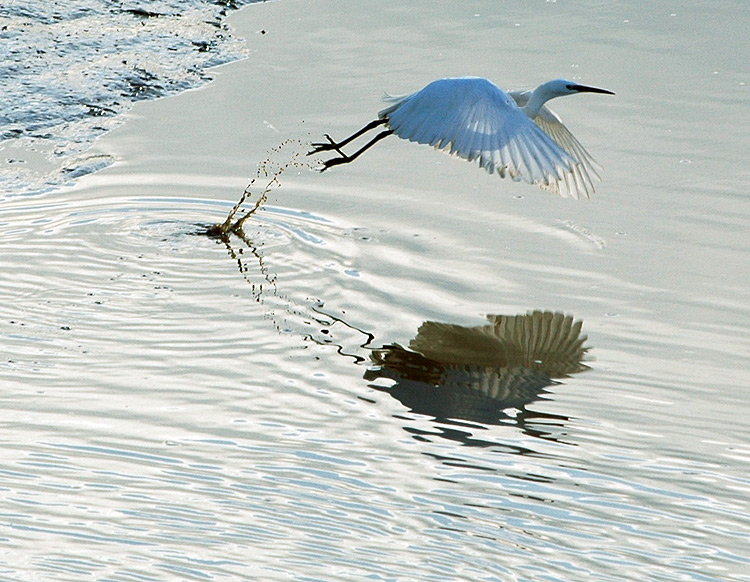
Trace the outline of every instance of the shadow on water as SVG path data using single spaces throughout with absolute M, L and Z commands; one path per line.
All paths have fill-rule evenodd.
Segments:
M 371 388 L 390 395 L 415 414 L 433 419 L 435 432 L 405 424 L 404 430 L 420 441 L 436 436 L 475 446 L 498 446 L 497 442 L 475 438 L 474 433 L 494 425 L 514 426 L 527 436 L 558 442 L 569 417 L 527 409 L 528 405 L 546 399 L 546 388 L 590 368 L 582 362 L 590 348 L 584 345 L 588 337 L 582 333 L 582 321 L 558 312 L 536 310 L 517 315 L 488 315 L 486 324 L 472 327 L 429 321 L 422 323 L 407 349 L 395 343 L 376 348 L 373 334 L 325 311 L 322 300 L 302 306 L 279 291 L 278 276 L 265 263 L 260 247 L 247 234 L 243 226 L 265 203 L 270 190 L 280 186 L 279 176 L 289 167 L 312 166 L 299 161 L 299 149 L 284 164 L 272 160 L 289 144 L 304 145 L 297 140 L 287 140 L 272 150 L 223 223 L 210 227 L 201 233 L 221 241 L 252 290 L 253 300 L 265 304 L 271 297 L 282 302 L 284 315 L 275 312 L 270 317 L 278 331 L 290 331 L 289 320 L 296 320 L 297 330 L 304 340 L 337 348 L 337 353 L 352 359 L 354 364 L 368 364 L 364 377 Z M 331 330 L 336 325 L 362 337 L 355 350 L 336 343 Z M 239 212 L 251 197 L 256 182 L 266 183 L 250 210 Z M 530 449 L 507 445 L 508 452 L 525 455 L 537 454 Z M 414 420 L 400 414 L 394 416 L 403 420 Z
M 300 306 L 281 292 L 278 277 L 264 261 L 261 248 L 242 230 L 218 236 L 246 282 L 251 286 L 253 299 L 264 304 L 272 298 L 283 303 L 283 315 L 276 311 L 269 317 L 277 330 L 289 331 L 289 320 L 296 320 L 296 331 L 307 341 L 336 348 L 338 354 L 352 359 L 354 363 L 368 366 L 363 376 L 371 388 L 390 395 L 413 413 L 433 420 L 435 431 L 405 425 L 403 429 L 419 441 L 440 437 L 470 445 L 498 447 L 498 442 L 477 438 L 474 433 L 494 425 L 515 426 L 525 435 L 557 442 L 569 417 L 529 409 L 527 405 L 547 399 L 548 386 L 560 384 L 560 380 L 590 369 L 584 362 L 589 347 L 584 345 L 588 337 L 582 331 L 582 321 L 558 312 L 536 310 L 517 315 L 489 315 L 485 325 L 467 326 L 429 321 L 423 323 L 407 347 L 389 343 L 375 348 L 376 338 L 374 334 L 349 323 L 343 318 L 326 312 L 322 301 Z M 356 349 L 337 344 L 333 337 L 333 327 L 344 327 L 361 338 Z M 508 452 L 533 456 L 533 450 L 507 445 Z M 407 414 L 396 414 L 397 419 L 413 421 Z
M 527 435 L 549 440 L 556 440 L 546 428 L 552 426 L 563 427 L 568 417 L 526 409 L 528 404 L 545 399 L 548 385 L 559 384 L 558 380 L 589 369 L 583 361 L 589 348 L 584 346 L 587 337 L 581 333 L 582 322 L 562 313 L 536 310 L 520 315 L 488 315 L 488 324 L 471 327 L 428 321 L 422 324 L 407 349 L 396 344 L 374 350 L 370 356 L 374 365 L 365 374 L 365 378 L 372 381 L 384 378 L 394 381 L 390 386 L 370 385 L 397 399 L 412 412 L 432 418 L 441 424 L 440 435 L 474 445 L 490 444 L 474 438 L 460 427 L 481 428 L 485 425 L 515 425 Z M 418 438 L 429 436 L 414 428 L 406 429 Z

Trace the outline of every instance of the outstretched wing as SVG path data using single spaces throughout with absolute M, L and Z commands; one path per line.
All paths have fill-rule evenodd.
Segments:
M 570 155 L 576 162 L 572 171 L 563 185 L 569 190 L 575 189 L 587 197 L 594 192 L 593 179 L 601 180 L 599 173 L 601 167 L 566 127 L 558 115 L 545 105 L 543 105 L 534 121 L 552 140 Z M 519 107 L 523 107 L 529 99 L 531 91 L 512 91 L 508 94 L 513 98 Z
M 378 114 L 381 119 L 387 119 L 389 128 L 399 137 L 422 144 L 427 144 L 470 161 L 478 160 L 479 165 L 491 173 L 497 172 L 500 176 L 537 185 L 553 192 L 578 198 L 579 188 L 559 187 L 577 183 L 576 168 L 579 162 L 525 115 L 509 95 L 486 79 L 473 77 L 438 79 L 421 90 L 406 96 L 390 98 L 395 103 Z

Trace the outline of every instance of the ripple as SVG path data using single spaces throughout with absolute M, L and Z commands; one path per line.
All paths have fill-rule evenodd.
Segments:
M 615 302 L 631 294 L 660 292 L 610 275 L 510 257 L 492 259 L 504 269 L 471 273 L 449 251 L 461 236 L 424 229 L 418 235 L 396 223 L 384 231 L 278 205 L 268 206 L 247 223 L 244 235 L 215 240 L 201 234 L 206 226 L 222 220 L 232 205 L 201 198 L 99 195 L 77 188 L 64 199 L 15 198 L 0 209 L 1 270 L 14 274 L 0 292 L 0 332 L 7 356 L 3 359 L 4 456 L 0 468 L 5 519 L 0 535 L 37 570 L 60 576 L 158 579 L 160 574 L 193 578 L 246 577 L 251 554 L 253 575 L 271 579 L 302 570 L 319 579 L 407 578 L 417 570 L 424 580 L 590 575 L 613 580 L 622 567 L 644 579 L 656 568 L 664 580 L 686 575 L 722 579 L 720 568 L 745 568 L 746 509 L 735 493 L 748 489 L 747 480 L 710 459 L 743 457 L 735 439 L 690 451 L 673 431 L 682 424 L 649 425 L 647 419 L 674 417 L 668 396 L 679 387 L 665 375 L 648 369 L 661 361 L 642 357 L 659 344 L 684 347 L 685 338 L 669 327 L 655 328 L 648 314 L 613 329 L 603 315 L 597 329 L 584 322 L 596 359 L 583 375 L 581 343 L 565 367 L 542 368 L 553 357 L 539 349 L 523 361 L 533 373 L 517 376 L 549 391 L 493 404 L 494 420 L 475 416 L 465 400 L 437 415 L 428 389 L 484 390 L 482 373 L 444 363 L 440 380 L 433 379 L 445 342 L 426 333 L 433 328 L 466 332 L 483 346 L 493 335 L 476 313 L 489 308 L 475 292 L 477 285 L 512 289 L 521 281 L 554 281 L 563 294 L 578 292 L 581 279 L 598 292 L 580 304 L 610 306 L 602 297 L 616 288 Z M 423 357 L 422 402 L 363 379 L 375 347 L 390 345 L 388 358 L 406 356 L 393 345 L 410 340 Z M 501 300 L 490 308 L 506 307 L 493 321 L 523 321 L 522 313 Z M 487 394 L 496 396 L 508 375 L 494 369 Z M 598 252 L 594 245 L 566 238 L 582 257 Z M 526 338 L 521 345 L 551 348 L 554 342 Z M 414 370 L 394 367 L 404 388 Z M 497 369 L 515 367 L 515 362 L 494 361 Z M 40 545 L 64 549 L 32 553 Z M 20 557 L 9 568 L 23 569 Z M 458 335 L 464 349 L 472 342 Z

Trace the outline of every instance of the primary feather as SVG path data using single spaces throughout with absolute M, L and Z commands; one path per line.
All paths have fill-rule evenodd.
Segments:
M 587 197 L 594 192 L 592 177 L 601 180 L 599 173 L 601 167 L 586 150 L 576 137 L 565 126 L 559 116 L 550 109 L 547 105 L 543 105 L 533 120 L 558 146 L 575 159 L 576 163 L 570 175 L 564 176 L 569 180 L 573 179 L 573 184 Z M 531 91 L 512 91 L 508 93 L 520 108 L 525 106 L 528 102 Z

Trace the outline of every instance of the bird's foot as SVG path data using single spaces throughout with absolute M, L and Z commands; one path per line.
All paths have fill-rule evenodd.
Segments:
M 325 161 L 322 166 L 319 170 L 321 173 L 333 166 L 334 166 L 350 162 L 351 160 L 350 158 L 342 153 L 341 157 L 333 158 Z
M 324 136 L 329 142 L 318 142 L 310 143 L 313 149 L 306 155 L 312 155 L 320 152 L 333 150 L 345 157 L 345 155 L 340 149 L 340 145 L 332 139 L 329 134 L 324 134 Z

